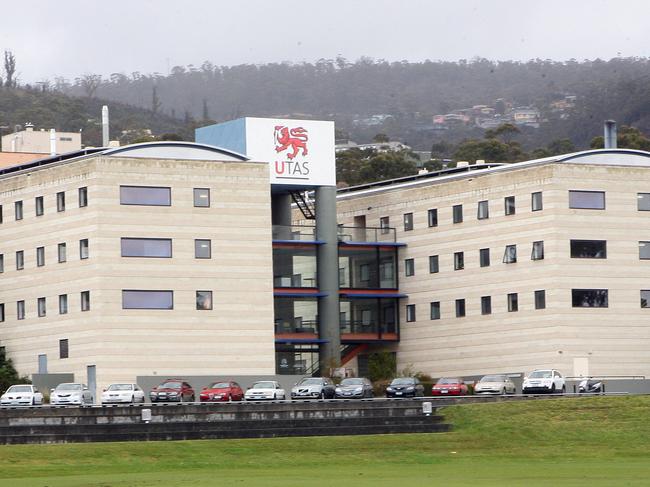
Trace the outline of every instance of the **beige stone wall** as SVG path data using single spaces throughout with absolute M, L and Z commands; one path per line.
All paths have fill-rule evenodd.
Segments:
M 50 130 L 34 130 L 30 129 L 13 134 L 9 134 L 2 137 L 2 150 L 6 152 L 29 152 L 46 154 L 50 154 Z M 77 132 L 56 132 L 56 150 L 57 154 L 61 154 L 81 149 L 81 133 Z

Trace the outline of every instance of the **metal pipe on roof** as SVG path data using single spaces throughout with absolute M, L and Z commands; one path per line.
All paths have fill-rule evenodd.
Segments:
M 617 149 L 617 126 L 615 120 L 606 120 L 604 126 L 604 149 Z
M 109 110 L 107 105 L 102 106 L 102 147 L 109 147 Z
M 50 134 L 49 138 L 50 142 L 50 155 L 54 156 L 55 155 L 57 154 L 56 147 L 56 132 L 54 128 L 50 129 Z

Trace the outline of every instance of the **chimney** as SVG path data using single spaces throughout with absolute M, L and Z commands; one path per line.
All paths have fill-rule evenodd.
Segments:
M 25 124 L 25 131 L 32 132 L 34 128 L 34 125 L 31 123 L 29 122 Z
M 54 156 L 57 152 L 56 151 L 56 133 L 55 129 L 50 129 L 50 138 L 49 136 L 50 142 L 50 155 Z
M 617 128 L 615 120 L 606 120 L 604 126 L 604 149 L 617 149 Z
M 104 105 L 102 108 L 102 147 L 109 147 L 109 113 L 108 106 Z

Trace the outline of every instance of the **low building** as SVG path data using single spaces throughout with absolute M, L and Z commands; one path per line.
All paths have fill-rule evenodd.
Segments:
M 2 150 L 6 152 L 16 152 L 46 154 L 61 154 L 82 149 L 80 132 L 53 132 L 45 129 L 37 130 L 30 124 L 26 124 L 25 129 L 21 131 L 17 131 L 2 137 Z

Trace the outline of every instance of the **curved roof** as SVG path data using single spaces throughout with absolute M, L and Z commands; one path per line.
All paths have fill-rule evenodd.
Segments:
M 129 145 L 122 147 L 111 149 L 107 149 L 102 154 L 106 156 L 118 156 L 145 158 L 168 159 L 202 160 L 215 161 L 248 161 L 247 157 L 236 152 L 209 145 L 190 142 L 172 141 L 162 141 L 160 142 L 149 142 Z

